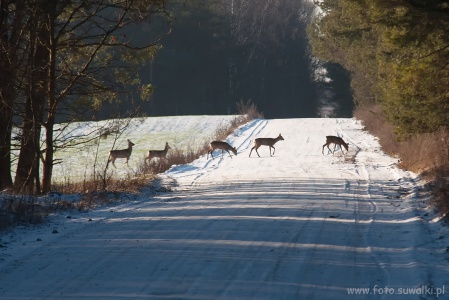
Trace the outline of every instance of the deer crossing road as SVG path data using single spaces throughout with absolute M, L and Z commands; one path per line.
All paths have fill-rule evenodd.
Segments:
M 447 231 L 419 196 L 419 180 L 414 174 L 397 169 L 395 160 L 382 152 L 376 138 L 365 132 L 359 121 L 352 119 L 284 119 L 280 120 L 255 120 L 243 126 L 225 140 L 238 150 L 238 156 L 231 158 L 227 155 L 207 159 L 205 155 L 188 165 L 176 166 L 158 178 L 158 183 L 172 191 L 152 196 L 144 191 L 112 206 L 74 215 L 69 219 L 63 215 L 47 225 L 2 237 L 0 252 L 0 299 L 284 299 L 421 299 L 410 295 L 348 295 L 348 291 L 358 288 L 378 292 L 426 286 L 442 287 L 449 276 L 446 248 L 448 239 Z M 264 155 L 248 157 L 257 137 L 277 137 L 280 132 L 285 140 L 276 144 L 276 153 L 271 158 L 265 146 Z M 337 151 L 332 155 L 322 155 L 323 142 L 328 135 L 342 137 L 349 145 L 348 152 Z M 54 228 L 59 230 L 57 234 L 51 233 Z

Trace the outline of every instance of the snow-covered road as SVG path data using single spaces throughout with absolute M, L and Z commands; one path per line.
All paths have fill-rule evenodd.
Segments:
M 237 148 L 239 156 L 231 158 L 216 151 L 214 159 L 203 157 L 189 165 L 177 166 L 161 176 L 161 184 L 170 186 L 173 191 L 150 198 L 144 193 L 119 205 L 74 216 L 70 219 L 59 216 L 47 225 L 1 237 L 6 246 L 0 249 L 0 299 L 432 299 L 449 297 L 448 231 L 427 207 L 422 190 L 415 175 L 396 168 L 394 160 L 382 152 L 375 138 L 365 132 L 359 122 L 353 119 L 283 119 L 279 120 L 255 120 L 245 125 L 228 138 L 228 142 Z M 326 135 L 340 135 L 349 145 L 349 153 L 321 154 Z M 259 147 L 260 159 L 255 152 L 247 157 L 256 137 L 277 137 L 280 132 L 285 140 L 277 142 L 275 155 L 270 157 L 268 147 Z M 58 234 L 50 233 L 54 227 L 58 228 Z

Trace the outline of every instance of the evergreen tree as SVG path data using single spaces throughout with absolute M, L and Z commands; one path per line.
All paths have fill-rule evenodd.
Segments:
M 417 133 L 432 132 L 442 127 L 449 128 L 449 3 L 439 1 L 385 0 L 345 1 L 324 0 L 319 5 L 322 11 L 309 26 L 308 31 L 314 53 L 320 58 L 338 63 L 350 71 L 355 101 L 359 105 L 381 104 L 387 116 L 397 127 L 397 132 L 406 137 Z

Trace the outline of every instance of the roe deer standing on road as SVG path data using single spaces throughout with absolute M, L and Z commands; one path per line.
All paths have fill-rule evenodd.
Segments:
M 166 156 L 169 149 L 171 149 L 171 148 L 168 144 L 168 142 L 167 141 L 164 150 L 149 150 L 148 155 L 149 156 L 145 157 L 145 163 L 147 159 L 149 164 L 150 163 L 151 159 L 156 157 L 160 159 L 158 160 L 164 159 L 162 158 L 166 159 Z
M 341 137 L 333 136 L 326 136 L 326 142 L 323 146 L 322 150 L 322 154 L 324 154 L 324 147 L 327 146 L 329 150 L 330 151 L 334 154 L 337 145 L 338 145 L 343 153 L 344 155 L 344 153 L 341 146 L 343 145 L 343 146 L 348 152 L 348 143 L 345 143 Z M 330 149 L 330 147 L 328 147 L 332 144 L 334 144 L 334 148 L 332 152 Z
M 254 147 L 251 150 L 249 156 L 250 158 L 252 150 L 255 149 L 259 157 L 261 157 L 260 156 L 257 150 L 261 145 L 269 146 L 270 154 L 270 156 L 272 156 L 271 152 L 271 148 L 273 148 L 273 156 L 275 152 L 275 148 L 274 145 L 277 141 L 284 140 L 280 133 L 279 136 L 276 138 L 259 138 L 255 139 L 254 143 Z
M 208 152 L 207 153 L 207 160 L 208 158 L 209 152 L 214 159 L 213 152 L 216 149 L 221 149 L 222 155 L 222 159 L 224 150 L 226 150 L 232 159 L 231 153 L 230 155 L 229 149 L 231 151 L 237 156 L 237 151 L 235 147 L 230 146 L 227 142 L 219 141 L 214 141 L 210 143 L 210 147 Z
M 115 150 L 111 150 L 110 153 L 108 161 L 108 164 L 110 160 L 114 166 L 115 167 L 116 167 L 114 163 L 117 158 L 126 158 L 126 163 L 127 165 L 132 152 L 132 146 L 136 145 L 133 143 L 128 139 L 128 148 L 126 149 Z

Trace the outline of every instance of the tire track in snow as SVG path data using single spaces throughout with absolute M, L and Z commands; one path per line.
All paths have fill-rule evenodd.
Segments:
M 361 179 L 357 181 L 357 189 L 360 195 L 366 194 L 368 203 L 371 208 L 366 209 L 366 204 L 361 202 L 366 202 L 365 198 L 355 197 L 356 201 L 354 210 L 355 230 L 356 234 L 361 235 L 363 246 L 367 248 L 371 259 L 375 264 L 378 274 L 381 274 L 381 278 L 377 278 L 375 282 L 370 282 L 370 286 L 388 286 L 391 277 L 389 272 L 383 265 L 373 252 L 372 247 L 368 239 L 369 235 L 372 233 L 375 216 L 378 210 L 377 204 L 373 201 L 371 193 L 371 180 L 365 164 L 356 158 L 356 172 L 360 175 Z M 369 220 L 362 220 L 361 217 L 362 214 L 367 214 Z M 386 295 L 382 295 L 379 299 L 384 299 Z M 353 254 L 357 257 L 357 252 Z M 365 225 L 367 229 L 363 229 Z M 362 221 L 365 224 L 361 224 Z
M 354 207 L 354 234 L 358 236 L 361 240 L 362 245 L 360 247 L 366 247 L 368 250 L 370 258 L 374 263 L 379 274 L 381 274 L 381 278 L 377 278 L 375 282 L 370 282 L 370 286 L 387 286 L 390 281 L 391 276 L 389 272 L 373 252 L 371 244 L 368 239 L 373 227 L 375 216 L 378 210 L 377 204 L 373 201 L 371 191 L 371 179 L 365 163 L 362 160 L 359 155 L 364 148 L 358 144 L 360 143 L 355 141 L 347 131 L 341 128 L 339 120 L 337 118 L 337 130 L 341 134 L 337 135 L 347 140 L 345 141 L 355 146 L 356 150 L 354 154 L 351 154 L 353 162 L 355 166 L 355 175 L 361 179 L 357 180 L 356 190 L 354 193 L 355 206 Z M 361 220 L 362 214 L 367 215 L 368 220 Z M 357 252 L 355 249 L 354 254 L 354 261 L 357 261 Z M 379 299 L 384 299 L 386 295 L 382 295 Z M 360 196 L 365 194 L 367 200 Z M 348 179 L 344 179 L 348 182 Z
M 340 119 L 336 119 L 337 136 L 342 137 L 348 143 L 352 144 L 356 149 L 355 153 L 350 156 L 352 156 L 352 160 L 354 161 L 359 152 L 363 149 L 362 147 L 358 145 L 358 144 L 345 130 L 341 128 L 340 123 L 341 125 L 341 121 L 338 120 Z M 344 134 L 339 134 L 339 132 L 341 132 Z
M 248 149 L 251 144 L 252 138 L 265 128 L 269 121 L 260 119 L 252 121 L 256 125 L 247 123 L 237 130 L 234 134 L 238 136 L 239 132 L 248 132 L 247 126 L 249 127 L 254 126 L 254 128 L 249 131 L 251 133 L 245 137 L 244 140 L 236 145 L 232 145 L 239 150 L 244 149 L 244 150 Z M 198 174 L 191 180 L 190 186 L 194 186 L 196 182 L 201 180 L 202 177 L 206 174 L 208 169 L 217 169 L 221 164 L 225 160 L 221 156 L 219 160 L 214 166 L 214 159 L 207 160 L 205 164 L 198 170 Z M 246 147 L 243 146 L 247 143 Z
M 235 148 L 240 149 L 246 144 L 246 145 L 243 149 L 247 150 L 251 146 L 255 136 L 259 134 L 267 125 L 268 124 L 268 120 L 260 120 L 256 126 L 251 132 L 245 139 L 238 147 Z M 242 129 L 239 130 L 243 130 L 243 127 Z

